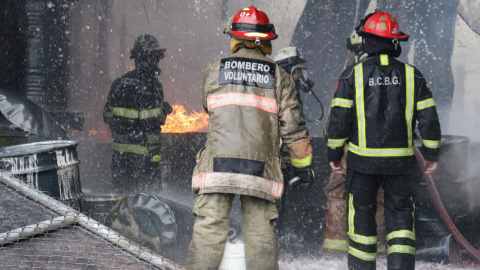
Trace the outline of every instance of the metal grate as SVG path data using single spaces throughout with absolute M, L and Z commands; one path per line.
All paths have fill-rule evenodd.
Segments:
M 1 269 L 159 269 L 184 269 L 148 249 L 133 242 L 69 207 L 31 188 L 10 176 L 0 173 L 0 253 Z

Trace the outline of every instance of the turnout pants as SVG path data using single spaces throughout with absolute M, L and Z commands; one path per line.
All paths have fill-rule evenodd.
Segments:
M 213 193 L 209 194 L 202 194 L 198 196 L 194 204 L 193 211 L 196 217 L 192 239 L 188 252 L 186 265 L 186 269 L 191 270 L 218 270 L 221 263 L 227 238 L 230 212 L 235 194 Z M 266 200 L 251 196 L 241 195 L 240 198 L 243 223 L 243 234 L 245 246 L 246 265 L 248 270 L 278 270 L 278 245 L 273 222 L 278 218 L 278 212 L 275 204 Z
M 147 192 L 158 185 L 160 182 L 160 170 L 159 163 L 149 162 L 147 158 L 144 156 L 131 153 L 123 153 L 115 151 L 113 153 L 111 166 L 113 183 L 118 194 L 123 195 L 133 194 L 141 192 Z
M 363 174 L 348 168 L 346 182 L 348 195 L 347 214 L 348 234 L 350 238 L 348 253 L 348 266 L 350 270 L 356 269 L 367 270 L 376 268 L 377 236 L 377 225 L 375 219 L 378 186 L 383 185 L 384 193 L 385 220 L 388 248 L 388 254 L 387 261 L 388 269 L 398 269 L 405 270 L 414 269 L 415 263 L 414 204 L 412 198 L 411 187 L 414 175 L 383 175 Z
M 327 214 L 325 220 L 325 236 L 323 244 L 322 254 L 327 255 L 338 255 L 347 253 L 349 244 L 348 245 L 347 224 L 347 202 L 348 194 L 345 185 L 345 179 L 343 175 L 332 173 L 324 189 L 324 192 L 327 198 Z M 377 252 L 385 252 L 385 235 L 384 200 L 384 194 L 383 189 L 381 186 L 377 193 L 377 207 L 375 216 L 377 227 L 378 248 Z

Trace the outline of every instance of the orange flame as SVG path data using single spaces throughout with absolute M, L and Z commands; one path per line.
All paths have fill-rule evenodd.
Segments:
M 168 115 L 165 125 L 162 126 L 162 133 L 176 133 L 199 132 L 205 132 L 208 126 L 208 114 L 204 112 L 200 112 L 192 111 L 192 113 L 188 113 L 184 106 L 176 104 L 172 105 L 173 110 L 172 114 Z
M 104 123 L 99 130 L 96 130 L 92 129 L 88 131 L 88 136 L 91 137 L 95 136 L 96 137 L 100 137 L 104 138 L 109 136 L 110 134 L 110 132 L 108 128 Z

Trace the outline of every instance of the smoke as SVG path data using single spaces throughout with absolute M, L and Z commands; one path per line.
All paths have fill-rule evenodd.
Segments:
M 466 23 L 459 15 L 456 22 L 456 32 L 452 62 L 452 69 L 455 81 L 455 89 L 452 104 L 452 108 L 450 112 L 449 127 L 441 133 L 447 134 L 469 136 L 472 141 L 480 142 L 480 127 L 478 117 L 480 113 L 480 92 L 477 90 L 480 83 L 480 77 L 477 75 L 480 68 L 480 49 L 478 45 L 479 37 Z

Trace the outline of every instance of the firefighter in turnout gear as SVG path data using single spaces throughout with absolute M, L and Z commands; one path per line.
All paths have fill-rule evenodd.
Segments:
M 119 192 L 124 193 L 131 191 L 138 192 L 145 188 L 138 185 L 148 185 L 158 181 L 159 174 L 160 148 L 160 137 L 161 127 L 165 122 L 166 116 L 172 112 L 172 108 L 164 99 L 162 85 L 157 78 L 161 71 L 158 67 L 159 62 L 164 56 L 165 49 L 161 47 L 155 37 L 146 34 L 138 37 L 131 52 L 131 58 L 135 59 L 135 69 L 119 78 L 113 82 L 104 109 L 104 120 L 111 130 L 113 139 L 112 174 L 114 183 Z
M 322 254 L 330 256 L 341 256 L 348 251 L 348 246 L 347 223 L 346 210 L 348 193 L 346 192 L 345 185 L 346 166 L 345 165 L 341 174 L 332 172 L 328 181 L 324 188 L 324 192 L 328 200 L 327 207 L 327 214 L 325 220 L 325 235 L 323 245 Z M 346 68 L 367 59 L 368 55 L 363 49 L 363 39 L 356 32 L 347 38 L 347 42 L 346 46 L 348 50 L 348 54 L 346 64 Z M 386 243 L 385 242 L 385 237 L 384 198 L 383 188 L 380 185 L 377 195 L 377 209 L 375 217 L 377 225 L 377 229 L 378 247 L 377 252 L 385 252 Z M 348 150 L 345 146 L 342 161 L 344 165 L 345 163 Z M 327 133 L 330 116 L 329 115 L 324 134 L 325 138 L 329 138 Z
M 310 92 L 315 84 L 309 79 L 308 79 L 305 65 L 306 61 L 302 58 L 297 47 L 287 47 L 277 52 L 274 58 L 274 62 L 292 76 L 294 82 L 297 95 L 297 99 L 302 108 L 302 101 L 300 97 L 299 91 Z M 282 144 L 281 150 L 280 154 L 284 163 L 281 167 L 285 169 L 283 174 L 289 184 L 299 190 L 303 190 L 307 189 L 311 186 L 310 182 L 301 181 L 297 174 L 298 169 L 291 164 L 288 147 L 286 144 Z M 304 116 L 302 110 L 302 116 Z M 313 177 L 313 170 L 312 175 Z
M 206 146 L 197 153 L 197 164 L 193 173 L 192 188 L 198 195 L 193 207 L 193 212 L 196 217 L 192 238 L 187 257 L 186 268 L 190 270 L 217 270 L 221 262 L 227 238 L 230 211 L 235 194 L 240 195 L 243 224 L 243 239 L 245 244 L 246 268 L 250 270 L 278 270 L 278 245 L 274 227 L 278 214 L 275 203 L 281 198 L 284 187 L 279 154 L 281 138 L 288 147 L 293 164 L 300 179 L 297 184 L 308 187 L 314 178 L 310 168 L 312 157 L 311 139 L 302 116 L 293 80 L 291 76 L 266 56 L 272 52 L 272 45 L 270 41 L 277 38 L 274 27 L 264 12 L 252 6 L 236 12 L 230 19 L 225 32 L 231 36 L 231 50 L 233 54 L 212 62 L 206 69 L 203 86 L 203 105 L 209 116 L 209 125 Z
M 287 72 L 292 75 L 295 83 L 295 87 L 297 91 L 297 98 L 301 106 L 303 103 L 300 97 L 300 91 L 307 93 L 311 91 L 315 83 L 309 79 L 307 73 L 306 65 L 305 64 L 307 60 L 303 59 L 297 47 L 286 47 L 277 52 L 274 58 L 275 63 L 281 67 Z
M 414 207 L 411 188 L 415 162 L 413 140 L 416 136 L 414 132 L 417 123 L 424 149 L 426 173 L 431 173 L 436 169 L 440 145 L 441 130 L 432 93 L 422 74 L 416 68 L 395 59 L 401 52 L 400 41 L 408 41 L 408 36 L 399 31 L 399 26 L 393 15 L 379 11 L 367 16 L 357 28 L 358 34 L 362 36 L 365 51 L 369 57 L 356 65 L 347 68 L 340 77 L 332 100 L 331 118 L 328 130 L 328 158 L 333 171 L 341 175 L 343 166 L 341 159 L 344 153 L 344 145 L 348 144 L 346 187 L 348 194 L 348 204 L 347 219 L 349 240 L 348 259 L 349 269 L 375 269 L 377 246 L 377 234 L 375 218 L 376 196 L 379 185 L 384 187 L 385 218 L 388 247 L 388 269 L 414 269 L 415 263 Z
M 306 62 L 301 55 L 297 47 L 291 47 L 282 48 L 275 55 L 273 61 L 291 75 L 294 81 L 297 92 L 297 99 L 302 108 L 302 115 L 305 119 L 303 112 L 303 103 L 300 95 L 300 91 L 307 93 L 313 90 L 314 83 L 307 77 Z M 295 245 L 296 240 L 303 239 L 300 237 L 296 237 L 295 232 L 304 225 L 301 223 L 290 224 L 286 222 L 286 218 L 284 214 L 289 196 L 289 189 L 285 189 L 279 204 L 277 206 L 279 213 L 279 218 L 275 224 L 277 233 L 281 235 L 288 235 L 292 237 L 279 237 L 279 244 L 283 249 L 287 249 L 291 245 Z M 282 172 L 284 180 L 291 187 L 293 187 L 298 190 L 303 190 L 310 187 L 310 183 L 301 183 L 297 174 L 297 169 L 291 164 L 291 160 L 286 143 L 281 145 L 280 155 L 282 159 Z

